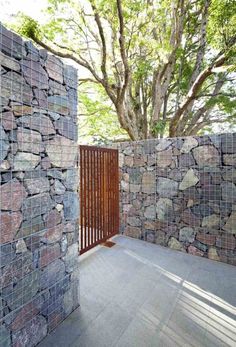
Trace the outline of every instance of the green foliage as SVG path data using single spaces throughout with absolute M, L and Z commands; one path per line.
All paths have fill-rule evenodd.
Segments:
M 177 106 L 185 99 L 188 94 L 191 77 L 195 68 L 200 39 L 201 18 L 206 0 L 184 1 L 185 11 L 183 33 L 182 37 L 175 51 L 171 42 L 171 32 L 181 11 L 172 14 L 180 2 L 175 0 L 150 1 L 144 0 L 122 0 L 124 25 L 125 47 L 130 73 L 130 79 L 126 102 L 131 107 L 135 114 L 142 111 L 147 117 L 148 126 L 154 136 L 161 136 L 166 133 Z M 22 14 L 19 14 L 15 28 L 19 33 L 32 39 L 36 37 L 42 38 L 60 49 L 64 47 L 78 58 L 88 62 L 99 78 L 102 78 L 101 64 L 102 60 L 102 43 L 92 7 L 95 6 L 100 17 L 106 44 L 106 65 L 108 82 L 116 97 L 124 81 L 124 70 L 119 43 L 119 25 L 116 0 L 48 0 L 44 23 L 39 25 L 36 21 Z M 91 139 L 97 138 L 107 141 L 123 136 L 127 133 L 122 130 L 116 114 L 117 109 L 105 92 L 104 85 L 89 82 L 80 86 L 79 90 L 80 100 L 80 120 L 81 136 Z M 207 43 L 201 67 L 203 69 L 221 52 L 228 51 L 230 58 L 225 64 L 224 68 L 225 78 L 235 79 L 235 45 L 228 50 L 228 46 L 236 34 L 236 0 L 211 0 L 206 36 Z M 189 122 L 193 117 L 195 112 L 205 104 L 207 109 L 218 110 L 226 122 L 234 122 L 233 117 L 236 104 L 235 99 L 235 83 L 225 83 L 222 93 L 212 99 L 210 96 L 214 88 L 220 72 L 215 72 L 204 82 L 200 91 L 189 114 Z M 153 109 L 153 76 L 168 67 L 169 56 L 175 54 L 174 68 L 167 91 L 168 99 L 165 116 L 163 109 L 157 122 L 153 125 L 151 121 Z M 95 78 L 90 72 L 82 71 L 79 75 L 90 80 Z M 136 121 L 135 116 L 133 120 L 136 129 L 146 122 Z
M 79 124 L 80 141 L 87 143 L 107 144 L 120 139 L 121 138 L 126 138 L 127 136 L 125 131 L 121 129 L 116 114 L 113 110 L 109 101 L 104 91 L 101 87 L 97 85 L 92 87 L 92 95 L 91 92 L 91 83 L 86 86 L 81 87 L 80 91 L 79 120 L 78 124 Z

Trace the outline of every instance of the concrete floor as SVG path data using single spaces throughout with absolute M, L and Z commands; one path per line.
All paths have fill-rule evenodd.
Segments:
M 185 254 L 145 242 L 121 236 L 112 239 L 117 243 L 113 248 L 98 247 L 93 253 L 83 255 L 81 263 L 81 307 L 72 313 L 58 328 L 41 343 L 40 347 L 128 347 L 142 347 L 161 346 L 165 347 L 180 346 L 204 346 L 209 347 L 236 346 L 236 323 L 235 319 L 236 309 L 236 267 Z

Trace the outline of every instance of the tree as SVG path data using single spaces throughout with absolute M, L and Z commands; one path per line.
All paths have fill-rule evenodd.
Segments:
M 132 140 L 163 136 L 168 130 L 170 137 L 196 134 L 206 127 L 214 123 L 221 123 L 232 119 L 235 102 L 234 77 L 236 32 L 235 34 L 236 16 L 236 0 L 132 0 L 86 0 L 81 3 L 75 0 L 48 0 L 49 4 L 47 12 L 50 16 L 48 21 L 44 26 L 21 14 L 18 31 L 58 56 L 71 59 L 89 72 L 83 82 L 101 86 L 112 104 L 112 108 L 116 113 L 121 127 L 126 130 Z

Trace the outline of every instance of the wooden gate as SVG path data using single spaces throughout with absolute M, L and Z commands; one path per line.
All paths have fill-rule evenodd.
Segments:
M 118 150 L 89 146 L 79 146 L 80 150 L 80 236 L 80 255 L 93 247 L 105 241 L 112 236 L 118 233 L 119 229 L 119 178 L 118 155 Z

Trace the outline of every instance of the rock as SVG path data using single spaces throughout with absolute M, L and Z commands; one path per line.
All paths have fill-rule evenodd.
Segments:
M 236 211 L 233 211 L 227 220 L 225 224 L 222 228 L 224 230 L 232 234 L 236 234 Z
M 199 178 L 196 175 L 193 169 L 189 169 L 185 175 L 182 181 L 179 186 L 180 191 L 181 190 L 184 190 L 190 187 L 194 186 L 199 182 Z
M 59 180 L 55 179 L 54 186 L 53 184 L 54 193 L 58 195 L 63 195 L 65 193 L 66 189 L 65 187 Z
M 24 220 L 27 219 L 33 218 L 37 216 L 45 213 L 51 210 L 54 206 L 54 204 L 49 194 L 47 193 L 41 193 L 43 194 L 38 194 L 27 198 L 23 203 L 22 209 L 23 215 Z
M 0 66 L 3 66 L 7 68 L 8 69 L 18 72 L 20 71 L 20 64 L 14 59 L 9 56 L 6 55 L 1 52 L 0 53 Z
M 141 229 L 137 227 L 128 226 L 125 228 L 125 232 L 124 232 L 126 236 L 132 237 L 135 238 L 140 239 L 141 235 Z
M 155 243 L 159 245 L 166 246 L 166 235 L 163 231 L 157 230 L 156 232 Z
M 161 221 L 167 221 L 165 220 L 171 221 L 173 218 L 173 204 L 171 200 L 167 198 L 161 198 L 157 201 L 156 206 L 157 219 Z
M 77 217 L 78 219 L 79 206 L 77 194 L 73 192 L 66 192 L 63 198 L 64 212 L 64 216 L 66 220 L 75 220 Z
M 18 231 L 22 221 L 22 214 L 19 212 L 15 212 L 9 213 L 11 212 L 1 212 L 0 215 L 0 222 L 1 228 L 0 239 L 0 243 L 5 243 L 13 241 L 14 238 L 17 232 Z
M 230 165 L 235 166 L 236 164 L 236 154 L 227 154 L 223 155 L 223 161 L 224 165 Z
M 1 161 L 3 162 L 0 161 L 0 169 L 1 171 L 5 171 L 9 170 L 11 166 L 10 165 L 9 161 L 5 160 Z
M 39 89 L 47 89 L 49 88 L 48 81 L 48 77 L 46 72 L 41 65 L 40 62 L 27 60 L 22 60 L 22 69 L 24 77 L 28 84 L 32 87 L 36 87 Z
M 222 134 L 220 135 L 221 139 L 221 143 L 222 153 L 225 154 L 235 154 L 236 152 L 236 138 L 235 133 L 228 133 L 226 134 Z
M 61 252 L 64 253 L 67 251 L 68 245 L 67 237 L 64 235 L 61 240 Z
M 130 188 L 130 187 L 129 183 L 122 180 L 121 183 L 121 189 L 126 192 L 129 192 Z
M 218 185 L 208 184 L 210 185 L 203 186 L 202 189 L 202 196 L 203 200 L 204 200 L 208 202 L 210 200 L 216 201 L 220 201 L 221 199 L 221 187 L 222 186 Z
M 69 114 L 69 110 L 70 106 L 69 101 L 67 96 L 61 96 L 56 95 L 52 96 L 49 96 L 48 99 L 48 110 L 52 112 L 67 116 Z
M 60 247 L 58 243 L 57 243 L 54 245 L 45 247 L 40 249 L 40 268 L 44 267 L 51 263 L 60 256 L 61 252 L 60 251 Z M 47 233 L 48 231 L 45 233 L 49 238 L 51 235 L 51 239 L 53 239 L 53 235 L 49 233 Z
M 4 129 L 7 131 L 11 130 L 16 129 L 17 125 L 16 124 L 15 118 L 12 112 L 10 111 L 9 111 L 0 114 L 1 118 L 1 123 Z
M 36 105 L 43 109 L 47 109 L 47 92 L 46 94 L 44 90 L 37 89 L 39 88 L 34 88 L 33 91 L 35 99 L 34 100 Z
M 28 220 L 23 221 L 20 232 L 20 236 L 27 236 L 35 233 L 40 231 L 44 229 L 45 226 L 43 220 L 42 221 L 42 216 L 38 216 L 36 217 L 31 219 L 30 216 Z
M 56 57 L 52 55 L 48 55 L 46 62 L 46 69 L 50 78 L 57 81 L 61 84 L 63 84 L 63 65 L 61 61 Z
M 73 166 L 75 162 L 77 154 L 77 147 L 76 143 L 64 137 L 58 135 L 52 140 L 48 141 L 48 143 L 46 146 L 46 151 L 49 157 L 52 164 L 53 165 L 57 167 L 63 168 L 67 168 Z
M 23 329 L 13 333 L 12 338 L 13 342 L 13 346 L 20 347 L 33 347 L 37 345 L 47 334 L 47 324 L 46 319 L 42 316 L 38 316 L 33 318 L 27 323 Z
M 213 214 L 214 212 L 212 207 L 211 207 L 206 203 L 200 203 L 200 204 L 192 206 L 193 207 L 189 206 L 187 207 L 191 207 L 191 212 L 197 216 L 197 217 L 202 218 L 200 217 L 205 217 Z
M 39 288 L 39 271 L 35 270 L 22 278 L 15 283 L 13 287 L 12 283 L 10 286 L 6 287 L 2 290 L 2 298 L 6 301 L 8 306 L 13 310 L 29 302 L 30 302 L 37 292 Z
M 74 169 L 68 169 L 67 171 L 63 173 L 63 183 L 65 187 L 69 190 L 73 190 L 71 191 L 77 190 L 78 186 L 78 179 L 79 175 L 78 170 Z
M 194 246 L 202 251 L 202 252 L 206 252 L 208 250 L 208 246 L 198 241 L 194 241 Z
M 61 215 L 58 211 L 58 210 L 53 209 L 55 210 L 50 211 L 47 215 L 44 216 L 44 219 L 46 224 L 46 228 L 51 228 L 61 223 Z
M 47 174 L 47 176 L 57 179 L 62 180 L 64 180 L 64 176 L 63 176 L 62 172 L 56 169 L 52 169 L 48 170 L 46 174 Z
M 202 145 L 204 146 L 200 146 L 193 149 L 193 154 L 195 159 L 197 163 L 200 167 L 208 166 L 212 166 L 214 167 L 219 165 L 220 163 L 220 158 L 218 150 L 213 146 L 209 145 Z
M 47 229 L 43 236 L 43 242 L 47 243 L 48 244 L 52 244 L 61 240 L 63 231 L 64 231 L 64 225 L 62 224 L 58 225 L 56 225 L 52 227 Z
M 194 137 L 190 137 L 190 136 L 186 138 L 185 139 L 183 145 L 180 151 L 182 153 L 188 153 L 194 148 L 198 146 L 198 142 Z
M 140 226 L 141 226 L 141 220 L 139 218 L 135 217 L 128 217 L 127 220 L 127 224 L 133 226 L 137 227 Z
M 24 240 L 22 239 L 21 239 L 17 241 L 16 246 L 16 254 L 20 253 L 24 253 L 27 252 L 27 248 Z
M 130 192 L 132 193 L 136 193 L 140 192 L 141 188 L 141 185 L 131 184 L 130 185 Z
M 162 151 L 167 149 L 172 143 L 173 142 L 168 139 L 164 139 L 166 138 L 159 140 L 159 142 L 157 146 L 155 147 L 156 151 Z
M 79 251 L 78 244 L 76 243 L 72 244 L 74 245 L 69 246 L 67 251 L 66 255 L 62 258 L 65 263 L 65 266 L 66 272 L 71 273 L 73 272 L 76 267 L 78 267 L 78 259 Z
M 48 192 L 50 189 L 50 187 L 48 179 L 45 177 L 40 177 L 42 178 L 26 179 L 24 182 L 24 184 L 26 188 L 30 195 L 39 194 L 39 193 Z
M 34 154 L 38 154 L 43 151 L 42 140 L 41 134 L 37 132 L 32 130 L 21 128 L 20 127 L 17 131 L 17 141 L 19 150 L 25 152 L 29 152 Z
M 219 215 L 213 214 L 208 216 L 207 216 L 203 218 L 202 223 L 202 227 L 210 228 L 214 228 L 218 229 L 220 225 L 220 219 Z
M 27 84 L 26 83 L 23 77 L 15 72 L 11 71 L 10 71 L 5 74 L 1 76 L 1 96 L 12 101 L 16 101 L 21 103 L 24 104 L 31 105 L 31 100 L 32 102 L 33 95 L 31 87 Z
M 42 158 L 41 162 L 41 166 L 43 170 L 47 170 L 52 167 L 51 166 L 50 159 L 47 157 L 43 157 L 45 158 Z
M 190 209 L 186 209 L 181 215 L 181 218 L 184 223 L 194 227 L 202 225 L 201 224 L 201 219 L 197 216 L 192 213 Z
M 75 300 L 74 297 L 74 293 L 73 288 L 70 288 L 65 294 L 63 300 L 64 307 L 66 316 L 67 316 L 72 312 L 74 308 L 74 304 Z
M 132 167 L 133 167 L 134 163 L 134 158 L 131 156 L 125 156 L 124 159 L 125 166 Z
M 185 153 L 187 154 L 182 154 L 178 156 L 178 159 L 179 167 L 192 167 L 196 165 L 195 161 L 191 153 Z
M 168 246 L 169 247 L 172 249 L 181 251 L 185 252 L 185 250 L 183 246 L 178 240 L 173 237 L 172 237 L 169 239 Z
M 236 244 L 235 237 L 231 234 L 224 234 L 220 236 L 217 236 L 216 241 L 216 245 L 217 247 L 226 249 L 230 250 L 234 250 L 236 246 Z
M 172 161 L 172 150 L 171 148 L 164 151 L 158 152 L 156 156 L 157 160 L 157 166 L 163 168 L 165 168 L 171 165 Z
M 14 115 L 18 117 L 18 116 L 31 115 L 33 111 L 33 108 L 31 106 L 19 104 L 12 104 L 11 107 L 14 114 Z
M 212 260 L 219 261 L 220 261 L 220 257 L 218 255 L 216 248 L 212 247 L 210 247 L 208 251 L 208 258 Z
M 215 245 L 216 240 L 216 236 L 215 235 L 207 234 L 203 233 L 205 234 L 199 234 L 199 232 L 196 236 L 196 239 L 202 243 L 208 245 L 213 246 L 211 245 Z
M 154 173 L 150 172 L 145 172 L 142 177 L 142 192 L 144 193 L 151 194 L 156 192 L 156 178 Z
M 63 210 L 63 205 L 61 204 L 57 204 L 56 207 L 57 211 L 60 212 Z
M 51 80 L 49 80 L 49 85 L 51 94 L 56 95 L 63 95 L 63 96 L 67 95 L 67 91 L 64 85 L 63 85 L 59 83 L 54 80 L 49 79 Z
M 152 219 L 154 220 L 156 217 L 156 210 L 155 206 L 151 205 L 152 206 L 148 206 L 145 210 L 144 214 L 145 218 Z
M 23 307 L 24 308 L 18 310 L 15 314 L 15 318 L 13 320 L 10 326 L 11 330 L 13 331 L 17 331 L 21 329 L 39 313 L 39 309 L 36 304 L 36 303 L 31 302 L 27 304 Z
M 157 193 L 162 197 L 173 197 L 177 195 L 178 193 L 178 182 L 175 181 L 167 178 L 161 177 L 159 177 L 157 181 Z
M 10 146 L 7 135 L 6 134 L 1 124 L 0 127 L 0 162 L 2 162 L 6 157 Z
M 57 129 L 60 135 L 75 141 L 77 140 L 77 127 L 76 125 L 71 118 L 65 117 L 60 117 L 60 119 L 56 121 L 55 122 L 55 129 Z
M 77 85 L 78 85 L 76 69 L 73 67 L 69 65 L 64 65 L 64 69 L 63 74 L 65 84 L 71 88 L 77 89 Z
M 222 182 L 221 185 L 222 195 L 222 199 L 231 203 L 235 203 L 236 201 L 236 185 L 234 183 L 230 182 L 226 181 L 228 182 Z
M 42 290 L 48 288 L 52 287 L 55 283 L 63 279 L 65 275 L 65 265 L 63 261 L 59 259 L 57 259 L 51 263 L 46 267 L 43 270 L 41 274 L 40 284 Z
M 9 244 L 0 244 L 0 261 L 1 267 L 3 267 L 8 264 L 11 263 L 16 256 L 13 248 L 13 244 L 7 243 Z
M 1 325 L 0 328 L 0 346 L 5 347 L 11 347 L 11 338 L 10 331 L 3 325 Z
M 21 208 L 23 201 L 27 196 L 28 195 L 23 185 L 16 179 L 13 179 L 8 182 L 0 186 L 0 198 L 1 196 L 0 202 L 0 206 L 1 210 L 19 211 Z
M 18 124 L 19 124 L 24 127 L 31 128 L 29 129 L 35 130 L 39 132 L 43 135 L 48 135 L 55 134 L 56 132 L 52 123 L 52 122 L 48 116 L 42 114 L 36 113 L 32 114 L 34 115 L 28 116 L 23 116 L 18 119 Z
M 191 244 L 188 248 L 188 253 L 193 255 L 200 256 L 204 256 L 204 252 L 201 251 L 192 245 Z
M 179 240 L 183 242 L 186 242 L 191 243 L 195 240 L 195 236 L 196 232 L 190 227 L 182 227 L 184 228 L 180 229 L 179 236 Z
M 235 185 L 236 183 L 236 168 L 226 168 L 222 173 L 223 180 L 233 182 Z

